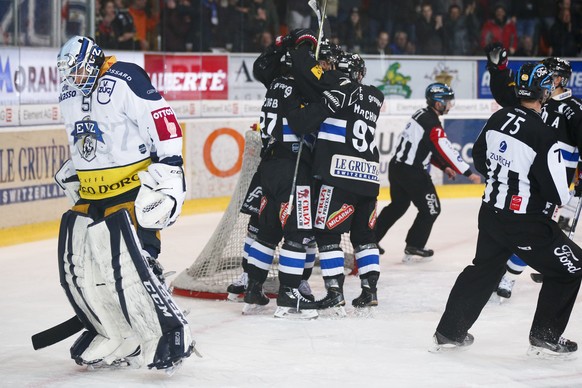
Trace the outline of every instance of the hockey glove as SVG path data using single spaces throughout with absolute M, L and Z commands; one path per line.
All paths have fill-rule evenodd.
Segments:
M 162 163 L 154 163 L 148 167 L 147 171 L 142 171 L 138 173 L 141 183 L 141 187 L 135 202 L 136 217 L 139 225 L 146 229 L 160 230 L 174 223 L 181 212 L 182 206 L 185 199 L 185 184 L 183 170 L 181 166 L 172 166 Z
M 490 44 L 485 47 L 485 52 L 487 56 L 487 68 L 489 71 L 494 70 L 498 70 L 500 71 L 506 69 L 508 64 L 508 57 L 506 49 L 502 45 L 501 43 L 496 42 Z
M 297 48 L 302 44 L 306 43 L 312 46 L 312 48 L 316 47 L 317 43 L 317 39 L 314 34 L 312 30 L 308 29 L 295 29 L 287 35 L 283 36 L 278 36 L 276 39 L 275 44 L 278 48 L 282 49 Z
M 75 169 L 70 159 L 67 159 L 55 175 L 54 178 L 59 187 L 62 189 L 73 206 L 80 198 L 79 192 L 80 188 L 80 183 L 79 178 Z

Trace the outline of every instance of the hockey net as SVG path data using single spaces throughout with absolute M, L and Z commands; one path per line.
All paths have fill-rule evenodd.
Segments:
M 260 155 L 262 143 L 260 133 L 255 131 L 248 131 L 245 135 L 245 145 L 241 172 L 230 202 L 213 234 L 199 255 L 190 267 L 179 274 L 171 283 L 174 294 L 196 298 L 217 299 L 226 299 L 228 295 L 226 289 L 228 285 L 237 280 L 242 272 L 242 264 L 244 241 L 247 234 L 247 226 L 250 216 L 240 212 L 241 207 L 254 174 L 260 161 Z M 276 251 L 275 258 L 264 287 L 266 294 L 276 294 L 278 290 L 278 254 L 281 243 Z M 349 240 L 349 235 L 345 233 L 342 237 L 341 245 L 345 255 L 345 267 L 349 273 L 354 267 L 354 255 L 352 246 Z M 316 257 L 314 272 L 316 274 L 319 262 Z

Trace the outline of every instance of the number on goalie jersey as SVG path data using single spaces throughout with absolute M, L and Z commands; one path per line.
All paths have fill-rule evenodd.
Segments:
M 164 285 L 162 269 L 156 259 L 160 251 L 159 230 L 173 223 L 180 213 L 185 196 L 185 185 L 182 167 L 182 131 L 173 110 L 152 85 L 145 71 L 135 64 L 116 61 L 116 57 L 105 57 L 103 50 L 90 38 L 75 36 L 65 43 L 59 52 L 57 66 L 61 79 L 59 100 L 71 151 L 71 158 L 55 176 L 57 182 L 75 203 L 72 209 L 63 216 L 59 241 L 59 264 L 61 271 L 61 283 L 75 311 L 87 330 L 72 347 L 71 356 L 80 364 L 106 363 L 113 364 L 140 356 L 150 368 L 172 369 L 191 353 L 193 345 L 187 323 Z M 143 306 L 138 314 L 127 306 Z M 77 277 L 85 278 L 81 287 L 77 282 Z

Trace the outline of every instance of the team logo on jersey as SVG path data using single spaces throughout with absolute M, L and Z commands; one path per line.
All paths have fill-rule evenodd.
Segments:
M 165 108 L 158 109 L 151 112 L 151 114 L 155 124 L 156 130 L 161 141 L 163 141 L 182 137 L 182 133 L 181 128 L 175 116 L 173 109 L 170 107 L 163 107 Z
M 297 225 L 298 229 L 312 229 L 311 204 L 310 186 L 297 186 L 296 199 L 296 203 Z
M 99 103 L 104 105 L 109 103 L 111 101 L 111 97 L 117 81 L 105 78 L 100 81 L 97 91 L 97 100 Z
M 90 120 L 89 116 L 87 116 L 81 121 L 74 122 L 74 128 L 71 134 L 74 138 L 73 142 L 82 158 L 90 162 L 96 157 L 98 142 L 104 143 L 103 134 L 96 121 Z
M 500 144 L 499 148 L 499 152 L 503 153 L 507 151 L 507 147 L 508 147 L 507 143 L 504 141 L 503 140 Z
M 333 193 L 333 187 L 326 185 L 322 185 L 319 194 L 319 198 L 317 206 L 316 215 L 315 220 L 314 227 L 320 229 L 325 229 L 325 224 L 329 211 L 331 201 Z
M 353 214 L 355 210 L 353 206 L 347 204 L 343 204 L 341 208 L 337 211 L 331 214 L 326 224 L 327 228 L 331 230 L 338 226 L 349 218 Z
M 510 203 L 510 210 L 517 211 L 519 211 L 521 207 L 522 201 L 522 196 L 512 195 Z

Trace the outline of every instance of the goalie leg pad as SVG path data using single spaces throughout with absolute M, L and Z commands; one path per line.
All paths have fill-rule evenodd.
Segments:
M 120 308 L 135 334 L 140 338 L 144 359 L 149 368 L 166 369 L 190 355 L 193 349 L 193 343 L 186 319 L 165 287 L 153 273 L 142 253 L 137 235 L 131 223 L 128 211 L 123 209 L 88 227 L 89 238 L 93 254 L 102 272 L 105 284 Z
M 61 284 L 75 312 L 88 331 L 84 332 L 71 348 L 71 357 L 79 364 L 92 364 L 108 358 L 119 348 L 133 347 L 126 354 L 134 352 L 139 343 L 134 340 L 128 343 L 123 339 L 132 335 L 129 327 L 124 317 L 114 305 L 110 294 L 103 285 L 103 280 L 98 267 L 93 259 L 88 243 L 87 226 L 94 221 L 85 215 L 77 212 L 69 211 L 62 216 L 58 247 L 59 267 Z

